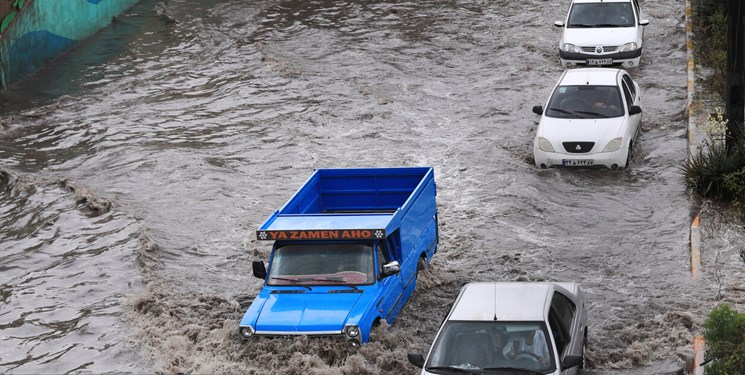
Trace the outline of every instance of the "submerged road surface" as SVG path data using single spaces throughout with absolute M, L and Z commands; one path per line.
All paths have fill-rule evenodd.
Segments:
M 425 352 L 459 288 L 466 282 L 486 280 L 578 281 L 586 291 L 590 323 L 587 374 L 664 374 L 680 368 L 705 314 L 715 302 L 717 284 L 708 279 L 692 280 L 689 268 L 690 205 L 679 169 L 686 157 L 686 96 L 684 6 L 682 1 L 648 0 L 641 2 L 647 25 L 642 66 L 630 72 L 642 87 L 643 129 L 630 170 L 537 170 L 532 163 L 532 140 L 538 119 L 530 107 L 543 103 L 563 69 L 557 64 L 559 31 L 552 23 L 564 17 L 568 0 L 367 2 L 349 1 L 145 0 L 112 25 L 28 81 L 3 93 L 0 155 L 0 373 L 121 372 L 275 374 L 414 374 L 418 370 L 406 361 L 406 352 Z M 254 240 L 254 230 L 300 186 L 314 168 L 379 167 L 389 166 L 434 166 L 441 223 L 439 251 L 396 324 L 379 330 L 371 343 L 352 354 L 335 340 L 303 337 L 241 341 L 236 324 L 262 284 L 250 274 L 251 260 L 267 260 L 269 247 Z

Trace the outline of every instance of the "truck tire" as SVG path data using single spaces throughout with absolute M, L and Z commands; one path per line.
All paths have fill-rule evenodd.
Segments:
M 419 272 L 427 269 L 428 267 L 428 265 L 425 257 L 421 257 L 418 259 L 417 266 L 417 278 L 419 273 Z

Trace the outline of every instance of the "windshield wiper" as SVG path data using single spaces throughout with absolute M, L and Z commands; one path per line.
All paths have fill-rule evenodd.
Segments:
M 574 113 L 588 115 L 592 115 L 598 117 L 605 118 L 609 118 L 609 116 L 601 113 L 590 111 L 577 111 Z
M 567 26 L 571 28 L 572 27 L 587 28 L 591 28 L 596 27 L 596 25 L 590 24 L 571 24 Z
M 479 374 L 481 373 L 481 369 L 466 369 L 457 367 L 449 366 L 436 366 L 434 367 L 426 367 L 425 369 L 428 371 L 436 370 L 434 371 L 440 370 L 451 371 L 460 373 Z
M 347 283 L 342 280 L 338 279 L 310 279 L 311 281 L 322 282 L 333 282 L 337 284 L 352 288 L 352 289 L 357 290 L 359 289 L 355 286 Z
M 304 287 L 308 289 L 308 290 L 312 290 L 312 288 L 306 285 L 303 285 L 301 280 L 293 278 L 277 277 L 272 277 L 270 278 L 274 280 L 287 281 L 293 283 L 293 285 L 296 285 Z
M 554 111 L 555 111 L 566 114 L 573 114 L 573 112 L 558 108 L 557 108 L 552 107 L 547 110 Z
M 490 368 L 485 368 L 482 370 L 489 371 L 510 371 L 518 373 L 532 374 L 539 375 L 544 375 L 545 373 L 532 370 L 523 368 L 507 367 L 488 367 Z

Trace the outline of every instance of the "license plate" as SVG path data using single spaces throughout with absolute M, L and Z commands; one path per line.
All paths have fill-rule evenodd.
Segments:
M 562 165 L 565 166 L 590 166 L 594 165 L 594 160 L 571 160 L 563 159 L 562 161 Z
M 604 59 L 586 59 L 587 65 L 611 65 L 612 63 L 612 59 L 610 58 L 606 58 Z

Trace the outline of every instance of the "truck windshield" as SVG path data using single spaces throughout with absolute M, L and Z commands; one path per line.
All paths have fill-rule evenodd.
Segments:
M 281 246 L 275 249 L 267 283 L 269 285 L 368 285 L 374 283 L 375 279 L 374 264 L 375 264 L 372 245 L 348 243 L 344 244 L 290 244 Z

